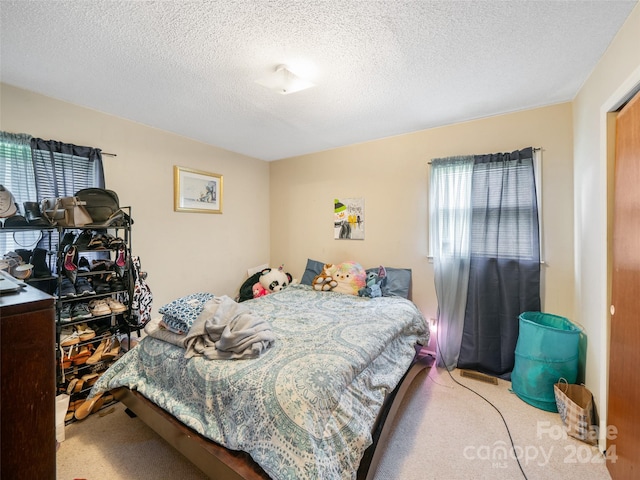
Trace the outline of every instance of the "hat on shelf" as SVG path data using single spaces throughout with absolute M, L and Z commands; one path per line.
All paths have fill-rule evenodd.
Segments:
M 0 185 L 0 218 L 5 218 L 13 216 L 17 212 L 17 208 L 14 197 L 10 191 L 6 189 L 3 185 Z

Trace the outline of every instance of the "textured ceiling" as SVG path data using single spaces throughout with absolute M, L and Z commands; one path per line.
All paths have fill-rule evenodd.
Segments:
M 265 160 L 279 159 L 477 118 L 569 101 L 574 97 L 637 2 L 612 0 L 598 1 L 494 1 L 313 0 L 125 1 L 0 1 L 0 77 L 3 82 Z M 289 95 L 279 95 L 255 83 L 280 63 L 316 82 L 317 87 Z

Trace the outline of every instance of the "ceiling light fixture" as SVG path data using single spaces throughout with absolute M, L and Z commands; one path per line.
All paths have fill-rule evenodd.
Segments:
M 301 91 L 316 86 L 311 82 L 303 79 L 297 76 L 288 69 L 286 65 L 278 65 L 273 73 L 262 79 L 256 80 L 257 83 L 278 93 L 284 95 Z

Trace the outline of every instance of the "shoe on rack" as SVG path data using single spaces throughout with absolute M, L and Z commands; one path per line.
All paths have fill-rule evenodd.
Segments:
M 93 316 L 88 307 L 88 304 L 84 302 L 74 304 L 71 308 L 71 320 L 74 321 L 91 318 Z M 94 337 L 84 338 L 81 336 L 80 340 L 84 341 L 88 340 Z M 76 329 L 81 333 L 77 325 Z M 94 334 L 95 337 L 95 331 Z
M 61 282 L 57 294 L 57 298 L 65 298 L 76 297 L 77 292 L 76 291 L 74 284 L 70 279 L 65 277 L 61 279 Z
M 90 413 L 92 414 L 98 412 L 103 406 L 105 402 L 104 399 L 104 397 L 102 397 L 96 401 L 94 405 L 91 409 Z
M 45 278 L 51 276 L 51 271 L 48 264 L 46 260 L 47 250 L 40 248 L 34 248 L 33 253 L 31 259 L 31 263 L 34 265 L 33 272 L 35 278 Z
M 77 347 L 73 346 L 72 346 L 65 352 L 61 347 L 62 356 L 61 361 L 61 365 L 63 370 L 70 368 L 72 365 L 72 359 L 71 361 L 72 356 L 76 354 L 77 352 Z
M 84 380 L 85 379 L 80 378 L 76 384 L 74 389 L 73 392 L 75 393 L 79 393 L 83 388 L 87 388 L 86 387 Z
M 65 422 L 72 420 L 74 417 L 75 410 L 81 406 L 84 402 L 85 401 L 81 399 L 79 400 L 72 400 L 69 402 L 69 406 L 67 412 L 65 416 Z
M 99 378 L 100 378 L 101 374 L 97 373 L 88 373 L 90 374 L 86 374 L 81 377 L 84 382 L 84 386 L 86 387 L 90 387 L 94 385 Z
M 112 237 L 109 242 L 109 246 L 110 248 L 114 248 L 120 245 L 124 244 L 124 240 L 122 238 L 118 237 Z
M 62 305 L 60 310 L 59 321 L 64 323 L 72 321 L 71 310 L 71 304 L 67 303 L 66 303 Z
M 111 314 L 111 311 L 104 299 L 97 299 L 89 302 L 88 306 L 91 313 L 94 316 L 108 315 Z
M 31 250 L 21 249 L 16 249 L 15 252 L 22 260 L 23 263 L 33 263 L 31 262 L 32 254 L 33 253 Z
M 81 342 L 85 342 L 94 338 L 95 338 L 96 334 L 94 330 L 89 327 L 86 323 L 82 323 L 75 326 L 77 333 L 78 331 L 79 338 Z M 88 307 L 87 310 L 88 312 Z
M 98 402 L 102 397 L 102 392 L 93 397 L 89 399 L 89 398 L 84 401 L 84 403 L 75 409 L 74 415 L 77 420 L 82 420 L 89 416 Z
M 113 266 L 113 261 L 109 259 L 95 259 L 91 261 L 91 272 L 108 272 L 112 270 Z
M 69 409 L 68 409 L 66 415 L 65 413 L 64 422 L 66 422 L 71 421 L 74 417 L 75 409 L 75 405 L 73 408 L 70 403 Z
M 26 218 L 30 226 L 50 226 L 50 222 L 43 218 L 39 202 L 34 202 L 28 201 L 23 203 Z
M 110 361 L 114 359 L 118 356 L 120 349 L 120 342 L 117 337 L 113 337 L 111 341 L 110 348 L 104 352 L 102 356 L 102 360 Z
M 77 264 L 77 248 L 73 245 L 68 245 L 65 247 L 64 254 L 63 269 L 65 276 L 70 279 L 72 283 L 75 283 L 78 269 Z
M 76 237 L 75 233 L 73 232 L 66 232 L 63 237 L 61 241 L 59 246 L 61 250 L 65 250 L 67 246 L 73 244 Z
M 116 299 L 109 297 L 108 296 L 105 300 L 108 306 L 112 313 L 117 314 L 117 313 L 121 313 L 127 310 L 127 307 Z
M 81 256 L 78 263 L 79 272 L 87 273 L 91 271 L 91 267 L 87 258 L 83 256 Z
M 60 347 L 66 347 L 71 346 L 79 343 L 80 341 L 79 335 L 77 331 L 72 327 L 63 327 L 61 331 L 60 338 Z
M 89 243 L 91 240 L 93 235 L 91 231 L 92 230 L 83 230 L 78 236 L 75 241 L 75 246 L 76 246 L 78 250 L 86 250 L 88 247 Z
M 111 287 L 108 282 L 104 280 L 95 278 L 93 281 L 94 287 L 96 294 L 101 294 L 110 293 L 111 291 Z
M 88 248 L 92 250 L 104 250 L 108 249 L 110 241 L 112 237 L 110 235 L 103 233 L 95 233 L 88 244 Z
M 69 395 L 71 395 L 74 391 L 79 379 L 77 378 L 71 378 L 67 386 L 66 393 Z
M 106 337 L 102 339 L 102 340 L 91 356 L 87 359 L 86 363 L 89 365 L 94 365 L 100 362 L 105 351 L 110 349 L 111 341 L 111 337 Z
M 92 287 L 88 279 L 84 277 L 77 277 L 75 284 L 76 294 L 79 296 L 84 296 L 95 295 L 96 293 Z
M 115 263 L 115 269 L 119 276 L 123 278 L 126 262 L 126 249 L 123 243 L 118 246 L 118 248 Z
M 117 292 L 126 290 L 126 287 L 124 282 L 121 278 L 114 276 L 109 283 L 110 289 L 113 292 Z
M 73 393 L 77 393 L 81 391 L 85 383 L 83 379 L 79 378 L 72 378 L 69 382 L 67 386 L 66 392 L 68 395 L 72 395 Z
M 77 366 L 85 364 L 90 357 L 92 353 L 88 345 L 83 345 L 79 350 L 77 354 L 72 357 L 72 363 Z

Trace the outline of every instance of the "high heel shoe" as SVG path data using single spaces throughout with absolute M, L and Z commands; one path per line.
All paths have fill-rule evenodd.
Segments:
M 66 277 L 70 279 L 73 284 L 75 284 L 77 273 L 78 268 L 76 264 L 77 262 L 77 248 L 73 245 L 68 245 L 65 248 L 65 253 L 63 265 L 63 269 Z
M 119 276 L 122 277 L 124 276 L 125 267 L 126 263 L 126 250 L 124 244 L 120 243 L 118 247 L 115 263 L 115 269 Z

